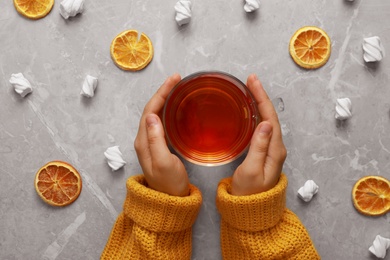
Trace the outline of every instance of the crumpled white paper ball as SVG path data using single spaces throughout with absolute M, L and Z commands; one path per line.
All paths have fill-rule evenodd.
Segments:
M 244 10 L 247 12 L 252 12 L 257 10 L 258 8 L 259 10 L 260 4 L 260 0 L 245 0 Z
M 175 19 L 179 26 L 186 24 L 190 22 L 192 16 L 192 12 L 191 7 L 192 9 L 192 4 L 190 0 L 181 0 L 176 3 L 175 7 L 174 7 L 176 11 L 176 15 Z
M 373 244 L 369 249 L 369 251 L 377 257 L 380 258 L 385 258 L 386 254 L 386 250 L 390 247 L 390 239 L 382 237 L 383 236 L 377 235 L 374 241 L 373 240 Z
M 351 109 L 352 107 L 351 100 L 348 98 L 339 98 L 338 100 L 337 98 L 335 110 L 336 110 L 335 118 L 339 120 L 344 120 L 348 119 L 353 116 L 352 115 Z
M 109 147 L 104 153 L 105 156 L 107 160 L 108 165 L 110 166 L 113 171 L 115 171 L 119 169 L 125 165 L 127 163 L 123 160 L 122 155 L 122 154 L 119 149 L 119 146 L 112 146 L 114 147 Z
M 309 202 L 316 193 L 318 192 L 319 188 L 317 184 L 312 180 L 309 180 L 305 182 L 304 186 L 301 187 L 298 191 L 298 197 L 299 197 L 306 202 Z
M 12 74 L 10 79 L 9 80 L 9 81 L 12 85 L 13 86 L 15 91 L 23 97 L 25 97 L 25 96 L 33 91 L 30 82 L 24 77 L 22 73 L 15 73 L 17 74 Z
M 81 92 L 79 93 L 82 95 L 89 98 L 93 97 L 98 83 L 98 79 L 92 76 L 88 75 L 87 75 L 84 81 Z
M 385 55 L 384 48 L 379 37 L 377 36 L 373 36 L 375 37 L 364 38 L 363 47 L 364 54 L 363 55 L 365 62 L 375 62 L 379 61 L 383 59 Z
M 69 17 L 73 17 L 80 13 L 82 13 L 84 10 L 84 0 L 63 0 L 60 4 L 60 13 L 64 19 L 68 19 Z

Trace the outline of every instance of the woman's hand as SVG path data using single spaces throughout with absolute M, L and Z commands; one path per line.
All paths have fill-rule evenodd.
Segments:
M 142 168 L 144 175 L 149 187 L 155 190 L 176 196 L 185 196 L 189 195 L 189 182 L 187 173 L 183 164 L 178 157 L 172 154 L 168 148 L 166 143 L 164 129 L 159 115 L 164 105 L 166 99 L 171 90 L 181 79 L 180 75 L 174 74 L 168 78 L 153 96 L 144 109 L 140 122 L 138 133 L 136 138 L 134 144 L 138 159 Z
M 242 164 L 238 166 L 232 177 L 232 195 L 249 195 L 266 191 L 274 187 L 278 182 L 287 153 L 282 138 L 281 130 L 277 114 L 269 98 L 257 76 L 253 74 L 248 77 L 247 85 L 254 97 L 257 104 L 260 115 L 261 122 L 255 130 L 252 138 L 248 153 Z

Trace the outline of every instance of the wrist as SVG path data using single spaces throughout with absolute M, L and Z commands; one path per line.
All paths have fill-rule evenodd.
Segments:
M 172 196 L 184 197 L 189 195 L 190 193 L 190 186 L 188 181 L 185 183 L 178 183 L 170 182 L 172 183 L 158 182 L 150 180 L 149 179 L 149 178 L 145 176 L 145 186 L 155 191 L 163 193 Z

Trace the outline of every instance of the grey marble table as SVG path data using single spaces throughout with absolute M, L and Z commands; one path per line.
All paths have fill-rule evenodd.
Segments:
M 98 259 L 126 196 L 125 182 L 128 177 L 141 172 L 133 145 L 143 107 L 167 76 L 177 71 L 184 76 L 200 70 L 220 70 L 233 74 L 244 82 L 250 73 L 257 73 L 277 108 L 288 153 L 284 169 L 289 179 L 286 205 L 301 218 L 323 259 L 376 259 L 368 250 L 377 234 L 390 238 L 389 215 L 373 218 L 359 215 L 351 203 L 351 189 L 356 180 L 365 175 L 380 175 L 389 178 L 390 134 L 390 58 L 386 57 L 379 63 L 369 65 L 363 61 L 362 41 L 364 37 L 379 36 L 386 50 L 390 53 L 390 0 L 357 0 L 353 2 L 337 0 L 262 1 L 261 7 L 256 13 L 246 14 L 243 9 L 244 1 L 193 1 L 193 17 L 190 24 L 179 27 L 174 20 L 176 0 L 157 1 L 139 0 L 85 0 L 85 13 L 65 21 L 59 14 L 60 1 L 56 1 L 51 13 L 41 20 L 33 21 L 24 18 L 15 11 L 12 1 L 1 1 L 0 6 L 0 242 L 0 259 Z M 221 178 L 231 175 L 239 161 L 224 166 L 208 168 L 187 164 L 190 180 L 202 190 L 204 202 L 193 232 L 193 259 L 220 259 L 219 218 L 215 205 L 216 185 Z M 35 173 L 42 165 L 51 160 L 62 160 L 73 164 L 81 173 L 83 180 L 83 191 L 76 202 L 64 208 L 56 208 L 46 205 L 37 195 L 33 185 Z M 288 53 L 288 43 L 295 30 L 306 25 L 316 25 L 326 30 L 332 41 L 332 54 L 327 64 L 320 69 L 307 71 L 295 65 Z M 136 29 L 146 33 L 152 40 L 155 50 L 154 58 L 149 66 L 140 72 L 125 72 L 116 67 L 111 60 L 109 49 L 111 41 L 117 34 L 126 29 Z M 103 153 L 109 146 L 119 145 L 127 163 L 123 169 L 113 173 L 108 166 Z M 21 72 L 33 84 L 34 92 L 24 98 L 17 95 L 9 82 L 10 74 Z M 334 119 L 336 99 L 340 97 L 349 97 L 352 102 L 353 117 L 342 124 Z M 313 179 L 320 187 L 318 193 L 310 203 L 304 203 L 297 196 L 297 190 L 308 179 Z M 95 97 L 87 99 L 79 95 L 82 84 L 87 74 L 98 77 L 99 83 Z

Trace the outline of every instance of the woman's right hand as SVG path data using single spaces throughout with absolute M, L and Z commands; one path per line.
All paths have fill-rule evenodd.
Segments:
M 254 194 L 266 191 L 274 187 L 277 183 L 279 179 L 287 153 L 286 149 L 283 143 L 280 125 L 277 114 L 272 103 L 256 75 L 253 74 L 248 77 L 247 86 L 253 95 L 257 104 L 261 121 L 255 130 L 251 141 L 248 153 L 242 164 L 238 166 L 233 175 L 232 182 L 231 194 L 241 196 Z

